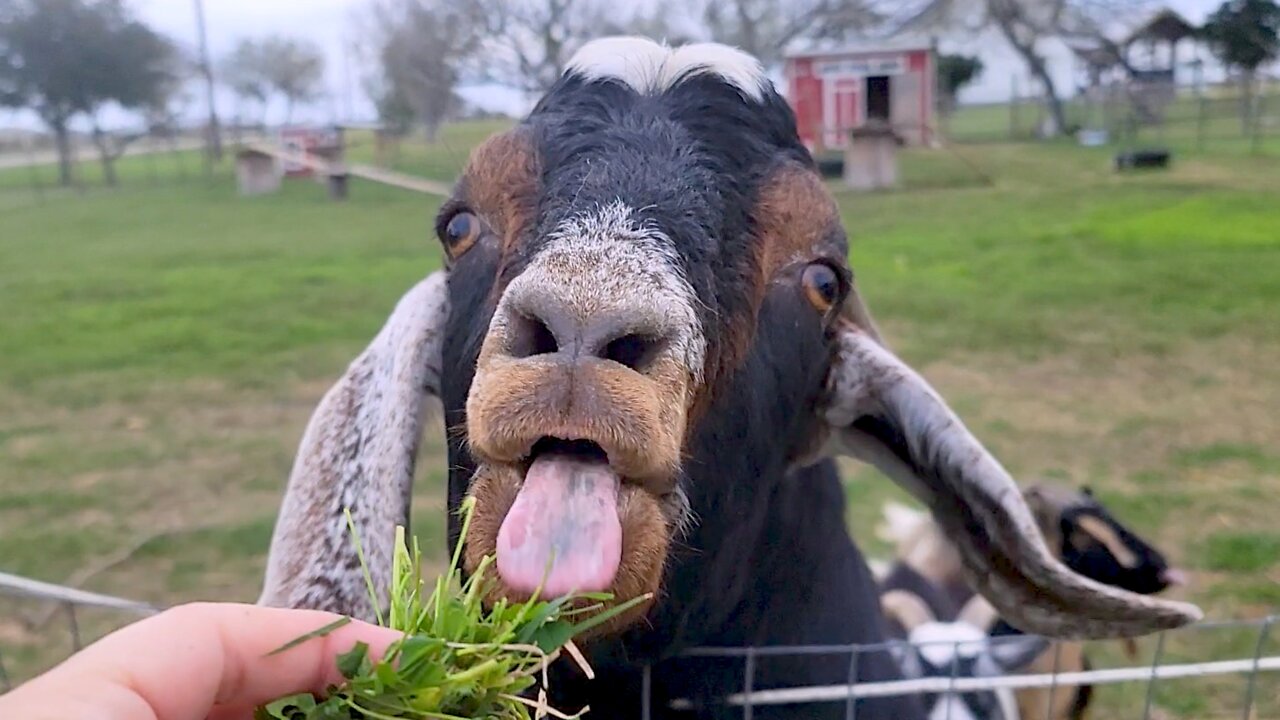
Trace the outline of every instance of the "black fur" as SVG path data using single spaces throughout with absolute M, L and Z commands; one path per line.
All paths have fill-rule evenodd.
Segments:
M 720 698 L 743 689 L 743 660 L 676 657 L 688 647 L 874 643 L 885 639 L 875 582 L 845 527 L 845 495 L 833 462 L 797 470 L 787 466 L 815 429 L 814 403 L 830 364 L 830 345 L 822 319 L 799 290 L 799 267 L 791 267 L 772 285 L 753 323 L 756 333 L 748 355 L 730 376 L 716 378 L 712 403 L 688 443 L 682 481 L 697 522 L 671 552 L 660 599 L 643 625 L 586 649 L 599 678 L 589 683 L 572 666 L 560 666 L 552 682 L 552 702 L 570 712 L 588 703 L 595 717 L 632 718 L 640 714 L 642 666 L 653 665 L 652 717 L 683 717 L 666 709 L 670 699 L 687 698 L 701 703 L 694 717 L 739 717 L 742 711 L 718 706 Z M 544 171 L 536 221 L 514 257 L 502 260 L 507 281 L 522 270 L 553 228 L 572 213 L 620 199 L 672 239 L 685 273 L 704 307 L 702 318 L 713 357 L 732 322 L 757 306 L 748 277 L 757 272 L 750 214 L 759 183 L 782 161 L 813 163 L 795 135 L 794 118 L 784 100 L 770 90 L 762 105 L 745 100 L 736 89 L 712 77 L 694 77 L 658 97 L 643 97 L 618 84 L 568 77 L 554 87 L 524 122 L 537 141 Z M 450 278 L 451 311 L 445 342 L 442 398 L 449 427 L 449 539 L 455 543 L 459 527 L 453 514 L 476 467 L 460 432 L 479 347 L 493 311 L 492 289 L 500 261 L 493 250 L 477 248 L 457 261 Z M 849 679 L 849 652 L 757 660 L 754 688 L 843 683 Z M 859 702 L 858 718 L 910 720 L 921 713 L 914 699 L 888 698 Z M 845 703 L 756 709 L 759 718 L 844 718 Z M 888 653 L 858 658 L 856 678 L 863 681 L 898 679 L 901 673 Z
M 1077 688 L 1072 706 L 1069 712 L 1069 716 L 1071 720 L 1084 720 L 1087 716 L 1087 710 L 1092 698 L 1094 691 L 1094 686 L 1090 684 L 1084 684 Z M 1093 669 L 1091 664 L 1086 656 L 1082 658 L 1082 665 L 1081 670 L 1086 672 Z
M 1114 519 L 1100 503 L 1092 502 L 1068 509 L 1063 514 L 1060 522 L 1063 544 L 1061 550 L 1064 563 L 1074 571 L 1100 582 L 1142 594 L 1156 594 L 1168 588 L 1169 584 L 1166 576 L 1169 566 L 1164 556 Z M 1073 542 L 1073 538 L 1083 535 L 1087 541 L 1088 536 L 1074 531 L 1080 517 L 1087 514 L 1109 526 L 1138 561 L 1134 567 L 1125 567 L 1102 543 L 1090 541 L 1079 543 Z

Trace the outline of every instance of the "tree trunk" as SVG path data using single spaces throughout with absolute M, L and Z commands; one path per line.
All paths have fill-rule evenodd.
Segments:
M 103 153 L 101 157 L 105 182 L 109 187 L 115 187 L 118 183 L 118 179 L 115 167 L 115 158 L 108 153 Z
M 114 164 L 116 156 L 111 147 L 111 139 L 98 125 L 95 118 L 93 130 L 93 141 L 98 151 L 102 167 L 104 180 L 107 186 L 114 187 L 119 183 Z
M 1059 96 L 1045 61 L 1036 51 L 1034 35 L 1027 40 L 1020 39 L 1014 24 L 1017 20 L 1002 14 L 996 14 L 994 18 L 1004 37 L 1023 59 L 1033 77 L 1040 81 L 1043 87 L 1045 105 L 1055 126 L 1053 136 L 1066 131 L 1066 117 L 1065 108 Z
M 442 124 L 439 120 L 427 118 L 423 120 L 425 139 L 428 144 L 435 144 L 438 139 L 440 128 Z
M 1044 101 L 1050 114 L 1054 127 L 1051 135 L 1056 136 L 1066 132 L 1067 128 L 1066 114 L 1064 105 L 1057 93 L 1056 88 L 1043 59 L 1033 52 L 1028 60 L 1032 74 L 1041 81 L 1044 93 Z
M 63 187 L 71 187 L 73 180 L 73 162 L 69 131 L 64 120 L 50 123 L 55 136 L 59 170 L 59 185 Z

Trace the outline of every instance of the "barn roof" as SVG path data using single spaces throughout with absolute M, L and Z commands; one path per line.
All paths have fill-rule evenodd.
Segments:
M 1138 23 L 1125 38 L 1123 42 L 1127 44 L 1144 39 L 1168 41 L 1173 42 L 1195 34 L 1196 30 L 1195 26 L 1178 13 L 1170 8 L 1162 8 L 1146 18 L 1144 22 Z
M 784 53 L 785 59 L 840 55 L 873 54 L 895 52 L 928 51 L 933 49 L 933 43 L 930 38 L 917 35 L 897 35 L 880 38 L 865 38 L 837 43 L 828 43 L 818 42 L 791 49 Z

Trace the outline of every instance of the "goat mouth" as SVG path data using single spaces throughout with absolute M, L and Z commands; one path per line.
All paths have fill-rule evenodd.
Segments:
M 496 567 L 506 587 L 518 593 L 551 597 L 605 591 L 613 585 L 622 562 L 623 538 L 621 517 L 622 480 L 599 445 L 589 441 L 545 438 L 537 442 L 519 468 L 523 478 L 496 536 Z

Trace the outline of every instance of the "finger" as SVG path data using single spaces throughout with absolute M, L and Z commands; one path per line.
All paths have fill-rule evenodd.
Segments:
M 359 640 L 369 644 L 371 658 L 380 658 L 389 644 L 401 636 L 398 632 L 355 621 L 321 638 L 314 638 L 275 656 L 267 655 L 279 646 L 339 619 L 338 615 L 316 611 L 288 610 L 236 604 L 193 604 L 179 607 L 125 628 L 91 646 L 39 681 L 47 689 L 38 692 L 49 699 L 48 683 L 65 688 L 97 686 L 100 680 L 124 688 L 153 710 L 156 720 L 203 720 L 214 706 L 255 706 L 297 692 L 319 692 L 341 679 L 334 657 L 351 649 Z M 106 714 L 103 720 L 137 720 L 137 714 Z M 121 700 L 110 705 L 123 708 L 133 703 Z

